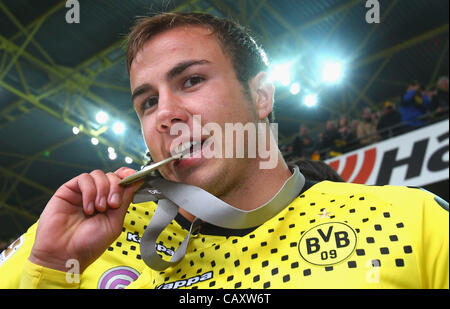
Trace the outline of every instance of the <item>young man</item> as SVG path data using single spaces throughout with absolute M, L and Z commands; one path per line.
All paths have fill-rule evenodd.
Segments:
M 244 157 L 222 156 L 228 148 L 237 145 L 225 139 L 227 124 L 251 124 L 256 128 L 257 146 L 274 138 L 267 122 L 273 107 L 274 88 L 266 79 L 264 54 L 248 34 L 233 23 L 204 14 L 163 14 L 140 21 L 131 34 L 127 54 L 133 102 L 142 126 L 143 135 L 154 161 L 160 161 L 169 157 L 183 144 L 195 142 L 202 147 L 188 157 L 171 162 L 160 169 L 162 177 L 148 182 L 158 190 L 158 206 L 152 202 L 146 204 L 151 221 L 141 240 L 141 251 L 147 264 L 139 278 L 129 286 L 135 288 L 386 288 L 448 288 L 448 207 L 432 194 L 421 190 L 401 187 L 373 187 L 325 181 L 318 183 L 307 182 L 296 168 L 288 167 L 277 149 L 269 149 L 269 160 L 276 153 L 275 162 L 268 168 L 261 168 L 268 159 L 260 155 L 251 156 L 252 134 L 244 138 Z M 82 274 L 97 260 L 121 233 L 125 215 L 135 192 L 143 181 L 124 188 L 117 183 L 135 171 L 123 168 L 113 173 L 94 172 L 76 177 L 59 188 L 47 205 L 40 218 L 35 241 L 21 280 L 21 287 L 78 287 L 77 283 L 67 281 L 67 261 L 76 261 Z M 193 132 L 196 125 L 216 129 L 212 135 L 211 130 L 202 130 L 200 134 L 181 138 L 173 129 L 178 126 Z M 209 156 L 207 151 L 212 151 L 217 155 Z

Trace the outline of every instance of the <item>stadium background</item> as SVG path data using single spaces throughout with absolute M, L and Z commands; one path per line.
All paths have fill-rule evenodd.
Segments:
M 367 11 L 364 0 L 157 0 L 135 0 L 131 1 L 111 0 L 79 0 L 80 23 L 67 23 L 66 15 L 70 9 L 65 1 L 47 0 L 0 0 L 0 240 L 6 243 L 23 233 L 38 217 L 53 192 L 63 183 L 81 173 L 98 169 L 112 171 L 123 165 L 138 169 L 146 162 L 146 149 L 140 134 L 140 126 L 131 104 L 128 75 L 126 70 L 123 41 L 136 17 L 163 11 L 197 11 L 232 18 L 250 29 L 265 49 L 272 63 L 291 63 L 291 85 L 296 82 L 301 86 L 297 94 L 291 94 L 289 85 L 277 87 L 275 106 L 276 119 L 279 125 L 279 141 L 283 144 L 291 143 L 301 124 L 306 124 L 313 133 L 322 130 L 326 121 L 345 115 L 349 118 L 358 118 L 364 107 L 381 110 L 386 100 L 396 101 L 412 81 L 417 81 L 426 86 L 434 84 L 440 76 L 448 75 L 448 50 L 449 46 L 448 21 L 449 2 L 445 0 L 379 0 L 381 23 L 368 24 L 365 19 Z M 325 59 L 338 59 L 343 62 L 344 75 L 339 83 L 329 84 L 322 82 L 320 76 L 320 64 Z M 426 187 L 448 199 L 448 179 Z M 312 93 L 317 94 L 317 105 L 311 108 L 303 104 L 305 96 Z M 123 132 L 115 134 L 116 124 L 121 120 Z M 100 110 L 108 115 L 108 119 L 98 119 Z M 98 145 L 91 143 L 94 137 Z

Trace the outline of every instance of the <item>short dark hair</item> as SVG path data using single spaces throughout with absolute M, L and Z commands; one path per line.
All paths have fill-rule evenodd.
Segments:
M 300 159 L 294 163 L 299 167 L 301 173 L 308 179 L 316 181 L 323 181 L 325 180 L 337 182 L 346 182 L 334 169 L 332 169 L 329 165 L 322 161 L 318 161 L 305 159 Z
M 266 54 L 262 48 L 258 45 L 248 29 L 230 20 L 203 13 L 185 13 L 178 12 L 174 13 L 161 13 L 154 16 L 138 18 L 136 25 L 132 29 L 128 37 L 126 59 L 128 74 L 130 71 L 131 65 L 136 55 L 143 47 L 146 42 L 154 36 L 167 30 L 182 26 L 202 26 L 211 29 L 225 54 L 230 57 L 238 80 L 244 88 L 247 94 L 249 92 L 248 81 L 262 71 L 266 71 L 268 67 L 268 62 Z M 273 110 L 268 117 L 270 122 L 274 121 Z

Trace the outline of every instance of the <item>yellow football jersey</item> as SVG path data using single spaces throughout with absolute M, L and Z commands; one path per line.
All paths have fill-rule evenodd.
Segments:
M 146 226 L 150 220 L 149 208 L 147 204 L 132 204 L 128 209 L 121 234 L 104 253 L 104 254 L 87 268 L 79 278 L 79 284 L 77 287 L 89 289 L 106 289 L 123 288 L 138 278 L 143 269 L 147 267 L 140 256 L 139 244 L 140 238 Z M 23 235 L 0 254 L 0 289 L 12 289 L 19 288 L 22 275 L 22 271 L 27 261 L 34 242 L 37 222 Z M 70 267 L 74 266 L 69 264 Z
M 216 227 L 206 223 L 192 236 L 184 259 L 175 266 L 160 272 L 146 268 L 138 280 L 130 284 L 128 288 L 156 288 L 161 289 L 194 288 L 256 289 L 269 288 L 287 289 L 312 288 L 449 288 L 449 258 L 448 253 L 449 223 L 448 210 L 437 202 L 434 195 L 420 189 L 391 186 L 382 187 L 324 181 L 313 186 L 304 192 L 280 213 L 259 227 L 249 230 L 231 230 Z M 189 224 L 179 217 L 159 237 L 157 247 L 163 257 L 169 257 L 185 237 Z
M 224 229 L 204 222 L 192 235 L 185 257 L 175 266 L 162 271 L 154 271 L 145 265 L 139 255 L 139 240 L 156 207 L 154 202 L 131 205 L 125 219 L 124 228 L 120 236 L 100 258 L 85 270 L 81 276 L 79 287 L 84 288 L 151 288 L 167 289 L 186 288 L 278 288 L 282 289 L 313 288 L 449 288 L 448 232 L 449 228 L 448 206 L 431 193 L 418 189 L 393 186 L 380 187 L 324 181 L 311 186 L 282 211 L 270 220 L 257 228 L 242 230 Z M 19 286 L 22 267 L 40 278 L 52 278 L 25 284 L 25 287 L 70 287 L 64 280 L 63 272 L 53 285 L 48 283 L 55 277 L 51 271 L 26 262 L 34 239 L 33 226 L 25 235 L 23 245 L 0 266 L 0 287 L 14 288 Z M 185 238 L 190 223 L 179 215 L 158 238 L 157 250 L 167 261 Z

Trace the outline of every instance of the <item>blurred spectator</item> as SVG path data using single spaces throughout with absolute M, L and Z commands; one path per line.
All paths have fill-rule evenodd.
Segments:
M 378 125 L 378 122 L 381 116 L 381 115 L 379 111 L 373 111 L 371 116 L 372 122 L 376 125 Z
M 320 154 L 319 150 L 315 149 L 312 154 L 311 156 L 311 160 L 315 161 L 319 161 L 321 157 Z
M 400 110 L 402 118 L 402 122 L 404 122 L 410 127 L 417 127 L 423 124 L 423 120 L 419 119 L 426 114 L 430 107 L 431 101 L 428 95 L 423 92 L 421 87 L 419 83 L 414 83 L 408 87 L 406 93 L 402 97 Z
M 447 76 L 442 76 L 444 77 L 440 77 L 437 83 L 437 87 L 435 91 L 431 94 L 428 96 L 432 97 L 430 106 L 430 110 L 431 112 L 435 112 L 437 117 L 438 115 L 444 114 L 444 110 L 448 112 L 449 104 L 448 86 L 449 80 Z
M 394 107 L 393 103 L 387 100 L 384 104 L 384 109 L 377 126 L 377 130 L 382 139 L 386 139 L 396 135 L 399 129 L 398 126 L 390 130 L 386 129 L 392 127 L 401 123 L 401 115 Z
M 373 119 L 373 115 L 370 108 L 365 108 L 363 112 L 362 118 L 358 125 L 357 132 L 357 137 L 363 146 L 369 145 L 376 142 L 381 139 L 377 133 L 376 123 Z
M 286 158 L 290 156 L 292 151 L 291 147 L 290 145 L 282 144 L 280 146 L 280 150 L 283 156 L 284 157 Z
M 385 102 L 381 112 L 373 112 L 368 108 L 364 109 L 362 119 L 354 119 L 350 121 L 343 115 L 339 120 L 337 129 L 334 120 L 327 121 L 324 130 L 318 133 L 315 140 L 309 133 L 307 126 L 301 126 L 293 142 L 282 147 L 282 153 L 294 161 L 300 159 L 323 160 L 377 142 L 382 139 L 393 137 L 413 127 L 417 127 L 430 120 L 425 120 L 426 114 L 434 118 L 448 113 L 449 104 L 448 89 L 448 76 L 443 76 L 437 81 L 436 88 L 423 91 L 420 84 L 416 82 L 409 85 L 405 93 L 400 96 L 400 101 L 397 107 L 390 101 Z
M 327 149 L 328 150 L 328 154 L 330 154 L 330 152 L 334 152 L 338 151 L 336 144 L 338 144 L 339 136 L 340 138 L 339 133 L 337 129 L 336 128 L 335 123 L 333 120 L 329 120 L 326 124 L 325 130 L 323 133 L 322 141 L 320 149 L 323 150 Z
M 339 151 L 343 153 L 349 151 L 353 145 L 351 144 L 355 142 L 356 136 L 350 126 L 349 126 L 347 118 L 343 115 L 339 120 L 338 133 L 339 131 L 339 137 L 337 141 L 337 145 L 338 151 Z
M 353 132 L 356 136 L 357 133 L 357 131 L 359 124 L 359 120 L 357 119 L 353 119 L 351 123 L 351 128 Z
M 312 139 L 309 135 L 308 128 L 305 126 L 301 126 L 299 130 L 299 133 L 295 139 L 292 145 L 292 154 L 300 158 L 310 158 L 312 153 L 314 149 L 314 143 Z
M 357 132 L 359 125 L 359 119 L 352 119 L 350 127 L 352 132 L 355 137 L 355 138 L 349 147 L 352 151 L 353 150 L 360 147 L 360 142 L 357 136 Z
M 324 133 L 322 132 L 318 132 L 317 135 L 317 147 L 315 148 L 311 157 L 312 160 L 319 160 L 322 158 L 323 160 L 325 156 L 322 154 L 320 153 L 324 150 L 322 149 L 323 145 L 323 139 Z

